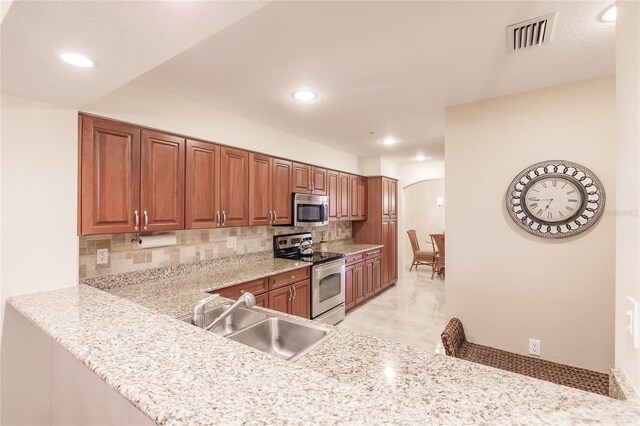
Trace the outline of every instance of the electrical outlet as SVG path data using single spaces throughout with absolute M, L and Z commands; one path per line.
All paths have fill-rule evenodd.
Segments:
M 108 251 L 107 247 L 102 249 L 97 249 L 96 260 L 96 264 L 107 264 L 108 262 Z
M 235 248 L 236 246 L 236 237 L 234 236 L 230 237 L 227 237 L 227 248 Z
M 533 339 L 529 339 L 529 354 L 537 356 L 540 356 L 540 347 L 541 345 L 540 340 Z

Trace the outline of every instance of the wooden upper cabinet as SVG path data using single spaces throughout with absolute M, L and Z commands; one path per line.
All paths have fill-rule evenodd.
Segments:
M 184 205 L 185 151 L 186 143 L 185 139 L 171 135 L 147 130 L 143 130 L 141 141 L 141 231 L 184 230 Z
M 220 182 L 220 147 L 211 143 L 188 140 L 186 158 L 186 186 L 185 229 L 213 228 L 219 226 Z
M 367 200 L 367 179 L 363 177 L 358 177 L 358 194 L 357 198 L 358 202 L 358 211 L 357 220 L 366 220 Z
M 82 116 L 80 176 L 81 235 L 135 232 L 136 220 L 135 212 L 140 210 L 140 129 L 133 126 L 90 117 Z
M 389 180 L 389 217 L 397 217 L 397 181 L 393 180 Z
M 249 210 L 248 206 L 249 178 L 249 153 L 243 150 L 226 147 L 221 147 L 221 177 L 220 206 L 221 222 L 222 226 L 227 227 L 248 226 L 249 222 L 248 216 Z
M 350 210 L 349 215 L 351 220 L 355 220 L 359 217 L 358 190 L 358 176 L 351 175 L 349 178 L 349 202 Z
M 329 221 L 335 221 L 339 220 L 339 210 L 340 206 L 339 189 L 339 172 L 328 170 L 327 173 L 327 189 L 329 213 Z
M 271 157 L 259 154 L 249 153 L 249 225 L 268 225 L 272 223 L 273 217 L 273 211 L 271 207 L 272 193 L 272 161 Z
M 327 169 L 317 167 L 313 166 L 311 170 L 311 193 L 318 195 L 327 195 Z
M 274 213 L 274 224 L 290 224 L 293 222 L 292 213 L 292 193 L 291 189 L 292 185 L 292 161 L 274 158 L 272 168 L 272 209 Z
M 382 216 L 388 218 L 390 215 L 391 196 L 390 193 L 390 180 L 382 177 Z
M 297 193 L 307 193 L 311 192 L 311 166 L 304 164 L 297 163 L 293 163 L 293 171 L 292 192 Z
M 339 192 L 338 190 L 339 204 L 338 213 L 340 220 L 350 220 L 350 175 L 344 173 L 340 173 L 339 176 Z

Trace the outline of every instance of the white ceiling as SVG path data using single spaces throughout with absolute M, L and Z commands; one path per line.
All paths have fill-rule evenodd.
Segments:
M 260 8 L 269 2 L 210 2 L 188 1 L 165 2 L 127 1 L 35 1 L 15 0 L 1 23 L 1 92 L 77 108 L 119 87 L 191 46 Z M 91 69 L 76 68 L 60 61 L 57 54 L 68 50 L 83 54 L 94 60 L 97 65 Z
M 361 156 L 383 155 L 399 162 L 411 161 L 419 152 L 433 159 L 443 158 L 444 107 L 452 105 L 614 74 L 615 56 L 615 24 L 600 23 L 598 16 L 610 2 L 478 2 L 274 2 L 148 72 L 139 80 L 202 102 Z M 554 11 L 557 15 L 552 44 L 516 54 L 507 54 L 505 29 L 508 25 Z M 303 86 L 318 91 L 319 99 L 302 106 L 291 98 L 292 91 Z M 377 142 L 388 134 L 400 139 L 401 143 L 393 147 L 382 146 Z
M 527 2 L 247 2 L 180 1 L 166 2 L 122 1 L 14 1 L 1 25 L 1 92 L 78 108 L 139 77 L 140 81 L 251 119 L 362 156 L 384 156 L 399 162 L 411 161 L 419 152 L 431 159 L 441 159 L 444 151 L 444 107 L 452 105 L 614 74 L 615 57 L 615 24 L 603 24 L 597 18 L 611 1 Z M 553 11 L 558 12 L 551 45 L 507 55 L 505 26 Z M 56 55 L 66 49 L 86 54 L 97 62 L 94 69 L 79 69 L 61 62 Z M 319 99 L 303 106 L 290 98 L 293 90 L 305 86 L 319 92 Z M 377 143 L 388 134 L 402 141 L 391 148 Z

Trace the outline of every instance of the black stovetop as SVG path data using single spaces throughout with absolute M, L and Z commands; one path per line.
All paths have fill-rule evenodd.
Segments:
M 292 253 L 276 255 L 275 257 L 293 260 L 297 260 L 301 261 L 310 262 L 314 264 L 314 265 L 340 259 L 345 258 L 345 255 L 340 253 L 326 252 L 314 252 L 313 255 L 308 256 L 304 256 L 298 253 Z

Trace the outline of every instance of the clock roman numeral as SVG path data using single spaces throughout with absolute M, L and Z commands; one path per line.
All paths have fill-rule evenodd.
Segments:
M 540 182 L 541 186 L 544 186 L 542 187 L 547 188 L 547 186 L 545 182 Z
M 579 200 L 575 199 L 568 199 L 569 202 L 576 202 Z
M 537 216 L 541 216 L 541 215 L 543 212 L 542 208 L 541 210 L 540 208 L 536 214 Z
M 534 209 L 538 207 L 538 204 L 537 203 L 533 203 L 529 206 L 533 209 Z
M 548 219 L 552 219 L 552 212 L 548 212 L 547 217 Z
M 566 206 L 566 209 L 570 211 L 573 211 L 574 209 L 572 207 L 568 206 Z
M 555 187 L 557 186 L 557 179 L 552 179 L 552 186 Z
M 574 191 L 576 190 L 572 190 L 568 192 L 565 194 L 569 195 L 576 192 Z

